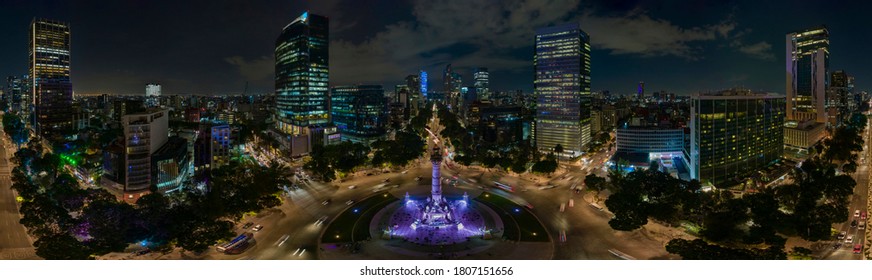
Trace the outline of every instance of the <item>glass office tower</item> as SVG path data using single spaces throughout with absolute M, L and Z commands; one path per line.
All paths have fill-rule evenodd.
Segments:
M 276 121 L 276 129 L 290 135 L 304 134 L 305 128 L 311 126 L 324 126 L 330 122 L 328 85 L 329 77 L 328 69 L 329 61 L 328 54 L 329 28 L 328 21 L 326 17 L 305 12 L 284 28 L 276 43 L 275 53 Z
M 574 156 L 582 153 L 591 140 L 590 121 L 591 102 L 590 97 L 590 40 L 588 35 L 580 29 L 577 23 L 537 29 L 534 63 L 535 70 L 534 91 L 537 98 L 536 129 L 536 147 L 544 152 L 553 151 L 558 144 L 563 147 L 565 156 Z
M 58 21 L 46 19 L 33 19 L 30 28 L 30 44 L 29 53 L 32 100 L 33 112 L 32 121 L 38 133 L 43 135 L 56 134 L 72 128 L 71 112 L 73 92 L 70 77 L 70 28 L 68 24 Z
M 333 122 L 338 129 L 341 135 L 342 141 L 349 141 L 368 144 L 384 135 L 388 117 L 386 114 L 386 99 L 384 95 L 383 87 L 379 85 L 357 85 L 353 86 L 338 86 L 332 88 L 331 101 L 331 111 Z
M 819 123 L 827 123 L 825 108 L 825 91 L 827 87 L 829 56 L 829 33 L 826 27 L 819 27 L 788 34 L 786 38 L 786 74 L 787 116 L 789 120 L 803 121 L 814 120 Z

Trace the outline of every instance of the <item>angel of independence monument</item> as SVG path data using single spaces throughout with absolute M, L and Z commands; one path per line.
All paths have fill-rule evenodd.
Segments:
M 470 204 L 469 197 L 465 192 L 461 198 L 452 200 L 443 196 L 441 172 L 440 168 L 443 160 L 439 146 L 433 148 L 430 159 L 432 164 L 432 178 L 429 196 L 424 199 L 413 199 L 407 192 L 401 207 L 396 210 L 390 219 L 390 225 L 386 232 L 390 237 L 400 237 L 410 242 L 425 245 L 442 245 L 464 243 L 472 237 L 482 237 L 489 234 L 482 215 L 476 207 Z

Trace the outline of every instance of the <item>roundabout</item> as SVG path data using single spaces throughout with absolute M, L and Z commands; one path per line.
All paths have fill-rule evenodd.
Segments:
M 323 259 L 550 259 L 553 254 L 553 244 L 546 229 L 531 212 L 505 198 L 493 194 L 476 191 L 471 193 L 455 188 L 443 193 L 440 167 L 443 162 L 437 147 L 431 152 L 432 176 L 431 184 L 417 187 L 410 192 L 398 194 L 380 192 L 346 208 L 321 232 L 319 256 Z

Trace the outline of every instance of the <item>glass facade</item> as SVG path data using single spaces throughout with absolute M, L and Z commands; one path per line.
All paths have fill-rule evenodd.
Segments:
M 43 19 L 34 19 L 31 24 L 29 57 L 30 61 L 30 72 L 32 91 L 33 121 L 35 121 L 37 132 L 44 135 L 59 132 L 72 128 L 71 108 L 73 92 L 70 77 L 70 28 L 68 24 L 58 21 Z
M 386 102 L 382 86 L 378 85 L 358 85 L 354 86 L 338 86 L 332 88 L 331 101 L 331 112 L 334 125 L 337 127 L 341 135 L 342 141 L 347 141 L 366 143 L 373 141 L 384 135 L 386 126 L 388 121 Z
M 812 120 L 823 123 L 827 121 L 824 105 L 825 101 L 825 90 L 827 86 L 829 59 L 829 32 L 825 26 L 788 34 L 786 56 L 787 62 L 787 99 L 788 103 L 787 112 L 788 119 L 801 121 Z
M 785 97 L 765 94 L 753 94 L 748 91 L 730 91 L 711 95 L 693 95 L 691 102 L 691 177 L 717 186 L 727 186 L 740 181 L 752 173 L 776 162 L 782 156 L 784 141 Z
M 276 43 L 275 53 L 276 125 L 278 130 L 291 135 L 302 134 L 305 127 L 312 125 L 326 125 L 329 121 L 329 96 L 328 87 L 329 75 L 328 71 L 329 59 L 328 43 L 329 39 L 328 18 L 306 12 L 284 28 Z
M 574 23 L 539 29 L 536 36 L 534 66 L 535 66 L 534 91 L 537 98 L 536 129 L 536 144 L 539 150 L 552 151 L 559 143 L 567 154 L 577 155 L 583 152 L 584 147 L 588 145 L 591 139 L 590 124 L 591 103 L 590 98 L 590 49 L 589 36 L 579 28 L 578 24 Z
M 489 100 L 489 73 L 487 68 L 476 68 L 473 75 L 474 82 L 475 94 L 477 95 L 477 99 L 482 100 Z

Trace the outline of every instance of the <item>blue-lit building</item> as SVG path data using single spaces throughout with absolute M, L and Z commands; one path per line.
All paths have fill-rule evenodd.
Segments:
M 420 87 L 420 92 L 423 97 L 423 99 L 427 99 L 428 93 L 428 75 L 426 71 L 421 70 L 420 73 L 419 77 Z
M 323 126 L 328 124 L 330 120 L 328 83 L 329 79 L 328 69 L 329 65 L 329 25 L 326 17 L 305 12 L 284 28 L 276 41 L 275 54 L 275 82 L 276 98 L 275 125 L 277 130 L 288 135 L 295 135 L 306 134 L 309 126 Z
M 342 141 L 349 141 L 361 143 L 370 143 L 384 136 L 386 127 L 388 123 L 387 106 L 383 87 L 379 85 L 355 85 L 351 86 L 339 86 L 331 88 L 331 112 L 334 125 L 338 128 Z
M 590 77 L 590 37 L 575 23 L 537 29 L 535 39 L 534 76 L 534 93 L 537 99 L 535 142 L 538 149 L 545 152 L 553 151 L 557 145 L 561 145 L 565 151 L 563 156 L 572 156 L 581 155 L 591 140 L 590 114 L 591 110 Z
M 686 174 L 688 165 L 686 153 L 686 148 L 687 134 L 684 128 L 679 127 L 673 128 L 650 127 L 636 126 L 623 126 L 616 129 L 616 151 L 611 160 L 613 163 L 617 162 L 624 161 L 634 168 L 639 167 L 645 168 L 649 167 L 651 162 L 657 162 L 661 169 L 677 177 L 679 172 Z

